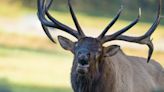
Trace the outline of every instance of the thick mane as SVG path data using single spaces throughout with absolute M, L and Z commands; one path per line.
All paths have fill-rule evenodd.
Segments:
M 100 80 L 100 76 L 99 72 L 93 71 L 88 74 L 84 76 L 82 76 L 78 74 L 77 75 L 76 68 L 76 64 L 74 64 L 72 68 L 71 76 L 72 74 L 71 79 L 71 80 L 73 88 L 75 91 L 76 92 L 95 92 L 95 88 L 97 85 L 99 81 L 97 80 Z
M 76 77 L 76 81 L 77 85 L 76 83 L 77 87 L 77 91 L 78 90 L 81 92 L 91 92 L 92 81 L 93 80 L 88 77 L 80 76 L 77 75 Z

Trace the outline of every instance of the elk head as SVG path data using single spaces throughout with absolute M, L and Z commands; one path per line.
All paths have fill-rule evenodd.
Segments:
M 47 27 L 57 28 L 70 34 L 79 40 L 77 42 L 73 42 L 66 38 L 61 36 L 58 37 L 59 42 L 64 49 L 67 50 L 71 51 L 74 55 L 74 63 L 75 63 L 77 67 L 76 68 L 77 72 L 81 74 L 85 74 L 89 72 L 89 68 L 96 68 L 101 58 L 106 55 L 114 55 L 118 50 L 118 48 L 112 48 L 103 47 L 103 44 L 107 42 L 115 40 L 119 40 L 129 42 L 137 43 L 141 44 L 146 45 L 149 47 L 149 52 L 147 62 L 149 62 L 151 58 L 153 51 L 153 45 L 151 40 L 150 37 L 153 33 L 157 27 L 160 21 L 161 15 L 160 17 L 161 11 L 161 0 L 158 0 L 158 9 L 156 18 L 153 24 L 149 30 L 143 35 L 138 37 L 134 37 L 123 35 L 121 35 L 131 28 L 136 24 L 137 24 L 141 16 L 141 9 L 139 9 L 139 13 L 137 17 L 134 21 L 124 28 L 110 35 L 105 35 L 108 31 L 115 23 L 118 19 L 123 9 L 123 7 L 121 7 L 119 11 L 115 17 L 103 31 L 97 38 L 90 37 L 86 37 L 82 30 L 74 13 L 70 0 L 68 0 L 68 4 L 70 12 L 74 22 L 77 29 L 77 31 L 61 23 L 51 16 L 51 15 L 48 11 L 51 5 L 53 0 L 52 0 L 45 2 L 45 0 L 38 0 L 38 16 L 44 30 L 46 34 L 52 42 L 55 42 L 52 37 Z

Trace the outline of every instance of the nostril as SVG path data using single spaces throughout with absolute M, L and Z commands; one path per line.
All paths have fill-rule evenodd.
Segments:
M 89 62 L 85 60 L 81 60 L 78 62 L 82 65 L 87 65 L 88 63 Z
M 84 56 L 80 57 L 79 56 L 78 62 L 82 65 L 87 65 L 88 63 L 88 57 Z
M 90 53 L 87 53 L 88 58 L 90 55 Z

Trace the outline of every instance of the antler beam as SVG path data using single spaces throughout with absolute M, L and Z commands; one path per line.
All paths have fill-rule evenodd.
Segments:
M 149 62 L 151 58 L 154 48 L 152 42 L 152 40 L 150 38 L 153 33 L 156 29 L 159 23 L 160 23 L 161 15 L 160 17 L 161 13 L 161 0 L 158 0 L 158 9 L 157 16 L 153 24 L 149 30 L 143 35 L 138 37 L 133 37 L 129 36 L 121 35 L 124 31 L 123 31 L 119 33 L 120 32 L 116 33 L 120 35 L 114 35 L 116 36 L 110 35 L 109 35 L 105 37 L 102 39 L 102 43 L 103 43 L 114 40 L 120 40 L 124 41 L 137 43 L 147 45 L 149 48 L 149 50 L 147 62 Z
M 48 11 L 53 1 L 54 0 L 49 0 L 49 2 L 47 2 L 44 0 L 38 0 L 38 17 L 41 22 L 43 28 L 45 32 L 49 39 L 53 42 L 55 42 L 52 37 L 47 27 L 50 27 L 62 30 L 63 31 L 70 34 L 78 39 L 80 39 L 83 35 L 84 37 L 84 35 L 80 27 L 73 11 L 72 7 L 70 3 L 70 0 L 68 1 L 69 3 L 69 5 L 71 13 L 72 16 L 76 26 L 78 30 L 78 31 L 75 30 L 65 25 L 58 21 L 54 18 L 53 18 L 49 12 Z

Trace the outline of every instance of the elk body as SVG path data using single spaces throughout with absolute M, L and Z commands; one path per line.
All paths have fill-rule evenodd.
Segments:
M 160 64 L 153 60 L 151 58 L 153 51 L 153 45 L 150 39 L 150 37 L 153 33 L 157 27 L 160 21 L 161 16 L 161 2 L 162 1 L 158 0 L 158 9 L 156 18 L 153 24 L 149 30 L 143 35 L 138 37 L 134 37 L 123 35 L 121 35 L 132 27 L 139 21 L 141 14 L 141 9 L 139 9 L 139 14 L 137 18 L 130 24 L 124 28 L 117 32 L 111 35 L 105 35 L 107 32 L 117 20 L 121 13 L 123 8 L 121 8 L 115 17 L 97 38 L 90 37 L 86 37 L 81 28 L 73 11 L 73 9 L 69 0 L 68 1 L 69 8 L 74 22 L 77 29 L 77 31 L 61 23 L 51 16 L 51 15 L 48 11 L 51 5 L 52 0 L 45 2 L 45 0 L 38 0 L 38 16 L 44 30 L 47 35 L 52 42 L 55 42 L 52 37 L 47 27 L 51 27 L 59 29 L 68 33 L 77 38 L 78 40 L 77 42 L 73 42 L 65 37 L 59 36 L 58 39 L 61 46 L 66 50 L 71 51 L 74 55 L 74 59 L 71 74 L 71 82 L 74 92 L 150 92 L 155 89 L 164 88 L 164 70 Z M 114 40 L 118 40 L 137 43 L 149 46 L 149 52 L 148 59 L 137 57 L 129 56 L 123 53 L 123 52 L 120 48 L 120 46 L 114 45 L 106 47 L 103 46 L 104 43 Z

